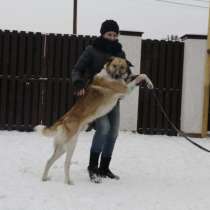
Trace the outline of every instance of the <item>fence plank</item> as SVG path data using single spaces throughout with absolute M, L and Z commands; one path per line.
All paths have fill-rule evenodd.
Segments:
M 71 78 L 71 75 L 73 67 L 76 64 L 77 60 L 77 55 L 76 57 L 77 50 L 77 46 L 76 44 L 77 40 L 75 35 L 72 35 L 70 38 L 70 46 L 69 61 L 69 73 L 68 77 Z M 70 98 L 69 96 L 67 103 L 67 107 L 71 107 L 72 103 L 76 102 L 74 97 L 72 93 Z M 71 92 L 73 93 L 73 89 L 72 91 L 73 86 L 71 82 L 69 87 Z
M 17 87 L 16 104 L 17 102 L 16 111 L 16 129 L 20 130 L 24 130 L 23 125 L 24 105 L 23 107 L 24 97 L 24 79 L 25 65 L 25 61 L 26 55 L 25 57 L 26 51 L 26 33 L 22 31 L 19 34 L 19 41 L 18 56 L 17 60 L 18 58 L 17 64 L 18 62 L 17 69 L 17 77 L 18 75 L 17 82 Z
M 52 124 L 52 111 L 53 113 L 52 109 L 53 105 L 52 100 L 53 97 L 51 96 L 53 95 L 52 90 L 52 85 L 53 87 L 52 81 L 53 80 L 49 79 L 46 84 L 46 96 L 45 94 L 46 100 L 44 104 L 45 112 L 42 114 L 44 114 L 43 116 L 43 120 L 44 124 L 49 126 L 50 125 Z
M 47 77 L 52 78 L 50 77 L 54 77 L 54 70 L 55 64 L 54 66 L 55 57 L 54 59 L 55 51 L 55 35 L 53 34 L 49 34 L 47 37 L 47 54 L 46 58 L 47 64 Z
M 172 42 L 170 41 L 168 41 L 166 45 L 167 54 L 166 55 L 166 70 L 165 75 L 166 73 L 165 80 L 165 85 L 166 91 L 164 91 L 164 107 L 166 112 L 169 116 L 169 118 L 171 113 L 170 109 L 171 103 L 170 105 L 171 100 L 170 102 L 171 97 L 169 89 L 170 89 L 171 83 L 171 77 L 172 59 L 173 54 L 172 47 Z M 166 134 L 170 135 L 170 129 L 171 129 L 170 125 L 166 119 L 164 119 L 164 129 L 166 130 Z
M 61 66 L 62 50 L 62 36 L 59 34 L 55 37 L 54 42 L 55 40 L 54 47 L 55 45 L 54 57 L 55 61 L 54 66 L 54 77 L 61 77 L 62 74 L 61 69 L 62 71 Z
M 27 34 L 26 47 L 26 65 L 25 74 L 25 78 L 24 93 L 25 91 L 24 100 L 24 129 L 29 130 L 27 131 L 31 130 L 31 116 L 32 108 L 31 110 L 32 102 L 31 104 L 32 92 L 31 82 L 30 78 L 32 77 L 33 53 L 33 40 L 34 34 L 31 32 Z
M 158 88 L 157 94 L 161 104 L 163 105 L 163 89 L 165 88 L 164 84 L 166 67 L 165 65 L 166 61 L 166 41 L 160 41 L 159 58 L 158 78 L 157 84 Z M 160 109 L 161 108 L 158 108 L 157 113 L 157 126 L 158 134 L 164 134 L 163 127 L 164 116 L 163 115 Z
M 34 36 L 34 43 L 33 62 L 33 79 L 31 79 L 32 95 L 32 108 L 31 123 L 32 127 L 33 127 L 38 124 L 41 124 L 41 120 L 39 117 L 40 109 L 42 109 L 42 94 L 41 96 L 42 91 L 40 85 L 41 81 L 38 79 L 43 76 L 41 74 L 42 58 L 42 54 L 43 36 L 42 37 L 41 33 L 36 33 Z
M 172 90 L 171 107 L 171 120 L 177 124 L 177 120 L 178 106 L 178 99 L 180 92 L 178 85 L 179 66 L 180 59 L 179 54 L 179 42 L 174 42 L 173 48 L 174 53 L 173 60 L 174 60 L 173 64 L 173 68 L 171 73 L 173 78 L 172 81 L 171 86 Z
M 62 52 L 63 53 L 61 66 L 62 68 L 62 76 L 61 89 L 60 96 L 61 94 L 60 101 L 60 110 L 59 115 L 61 116 L 67 111 L 66 107 L 67 101 L 69 97 L 73 97 L 70 95 L 68 95 L 68 90 L 67 88 L 69 80 L 71 80 L 71 74 L 69 78 L 68 77 L 70 70 L 68 59 L 68 54 L 70 49 L 69 46 L 70 41 L 70 37 L 66 35 L 63 36 L 62 49 L 63 49 Z
M 151 74 L 149 76 L 154 79 L 152 80 L 156 88 L 158 84 L 157 78 L 158 80 L 158 70 L 159 52 L 159 41 L 155 40 L 153 43 L 152 50 L 151 55 L 152 53 L 151 64 Z M 149 91 L 150 103 L 150 133 L 152 134 L 156 134 L 157 130 L 156 126 L 157 116 L 157 109 L 155 100 L 152 98 L 151 91 Z
M 3 63 L 2 65 L 4 57 L 3 56 L 3 51 L 4 37 L 4 33 L 1 29 L 0 32 L 0 99 L 1 101 L 6 99 L 3 99 L 3 94 L 2 90 L 3 86 Z M 2 103 L 0 103 L 0 129 L 3 129 L 4 125 L 2 114 Z
M 1 29 L 0 32 L 0 76 L 2 76 L 3 72 L 2 65 L 4 57 L 3 56 L 3 52 L 4 38 L 4 33 Z
M 77 53 L 76 55 L 77 51 L 77 43 L 76 45 L 77 39 L 75 35 L 72 35 L 70 38 L 70 47 L 69 62 L 70 72 L 69 72 L 71 75 L 71 72 L 73 68 L 73 67 L 75 64 L 77 60 Z M 69 76 L 70 78 L 70 75 Z
M 68 35 L 64 35 L 62 41 L 62 54 L 61 69 L 61 77 L 64 78 L 68 78 L 69 73 L 70 69 L 68 60 L 69 46 L 70 39 Z
M 67 111 L 66 108 L 66 101 L 68 96 L 67 95 L 67 91 L 66 86 L 67 88 L 67 82 L 66 80 L 62 80 L 60 84 L 60 105 L 59 116 L 61 116 Z
M 77 58 L 79 58 L 79 57 L 82 53 L 85 47 L 84 40 L 82 35 L 79 35 L 77 38 Z
M 150 127 L 149 123 L 150 119 L 150 112 L 149 110 L 151 97 L 150 99 L 149 94 L 148 88 L 147 90 L 145 87 L 144 92 L 143 110 L 142 117 L 143 118 L 142 123 L 143 133 L 151 134 L 150 133 Z M 149 77 L 151 74 L 151 57 L 152 45 L 152 41 L 150 40 L 147 41 L 149 42 L 145 42 L 145 67 L 140 69 L 143 69 L 142 73 L 146 73 Z
M 32 74 L 34 78 L 39 78 L 41 75 L 41 67 L 42 51 L 43 37 L 41 33 L 36 33 L 34 36 L 33 58 L 33 69 Z
M 51 113 L 52 115 L 52 121 L 54 122 L 58 119 L 59 115 L 59 111 L 60 97 L 59 98 L 60 87 L 59 80 L 56 81 L 55 79 L 52 84 L 53 84 L 53 93 L 52 102 L 53 112 Z
M 71 81 L 69 81 L 65 84 L 67 85 L 66 89 L 67 91 L 66 95 L 67 94 L 66 106 L 66 110 L 68 110 L 72 107 L 74 103 L 73 90 L 72 86 L 73 86 Z
M 2 125 L 2 129 L 7 129 L 8 127 L 8 113 L 7 109 L 8 99 L 9 94 L 8 91 L 8 81 L 9 63 L 9 59 L 10 53 L 9 55 L 10 49 L 10 33 L 9 31 L 5 31 L 4 33 L 4 37 L 3 54 L 2 70 L 3 76 L 2 75 L 1 92 L 1 98 L 2 96 L 1 105 L 0 116 Z
M 10 78 L 8 81 L 8 90 L 9 94 L 7 108 L 8 106 L 8 130 L 10 130 L 14 129 L 15 124 L 16 120 L 15 120 L 16 102 L 16 80 L 17 62 L 17 51 L 18 39 L 18 35 L 17 31 L 13 31 L 11 34 L 11 51 L 9 65 L 9 72 Z

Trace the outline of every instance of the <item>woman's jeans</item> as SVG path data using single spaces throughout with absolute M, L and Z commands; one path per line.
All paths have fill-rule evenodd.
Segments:
M 96 130 L 92 141 L 91 152 L 97 153 L 101 153 L 101 156 L 104 157 L 111 157 L 118 134 L 119 130 L 120 112 L 120 110 L 119 101 L 115 106 L 109 113 L 102 117 L 97 119 L 95 122 L 95 130 Z

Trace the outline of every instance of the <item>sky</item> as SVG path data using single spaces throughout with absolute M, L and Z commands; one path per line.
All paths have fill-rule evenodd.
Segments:
M 208 8 L 203 8 L 180 5 L 168 3 L 163 1 L 151 0 L 78 0 L 78 34 L 87 35 L 99 35 L 100 25 L 106 19 L 113 19 L 117 21 L 121 30 L 136 31 L 144 32 L 143 37 L 147 38 L 158 39 L 165 38 L 169 35 L 172 34 L 180 36 L 186 34 L 207 34 L 208 22 Z M 4 30 L 7 29 L 11 30 L 38 31 L 44 33 L 53 33 L 70 34 L 72 33 L 73 11 L 73 0 L 20 0 L 16 1 L 12 0 L 0 0 L 0 29 Z M 184 4 L 191 4 L 206 7 L 209 5 L 208 0 L 167 0 Z

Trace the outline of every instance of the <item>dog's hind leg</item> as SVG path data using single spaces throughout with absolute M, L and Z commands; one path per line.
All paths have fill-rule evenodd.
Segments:
M 65 151 L 62 144 L 55 144 L 54 148 L 55 146 L 54 152 L 50 159 L 47 161 L 44 172 L 42 177 L 42 181 L 47 181 L 48 179 L 48 173 L 50 168 L 57 159 L 63 155 Z
M 67 152 L 64 166 L 65 178 L 65 183 L 68 184 L 73 184 L 73 183 L 70 179 L 70 167 L 71 161 L 75 147 L 77 142 L 78 134 L 77 134 L 71 138 L 65 146 L 66 152 L 66 154 Z

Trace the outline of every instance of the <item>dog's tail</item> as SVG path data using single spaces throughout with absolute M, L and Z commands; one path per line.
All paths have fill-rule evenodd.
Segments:
M 53 127 L 55 126 L 47 127 L 43 125 L 38 125 L 34 127 L 34 130 L 38 132 L 38 133 L 48 137 L 52 137 L 55 136 L 56 132 L 57 134 L 57 129 L 55 128 Z

